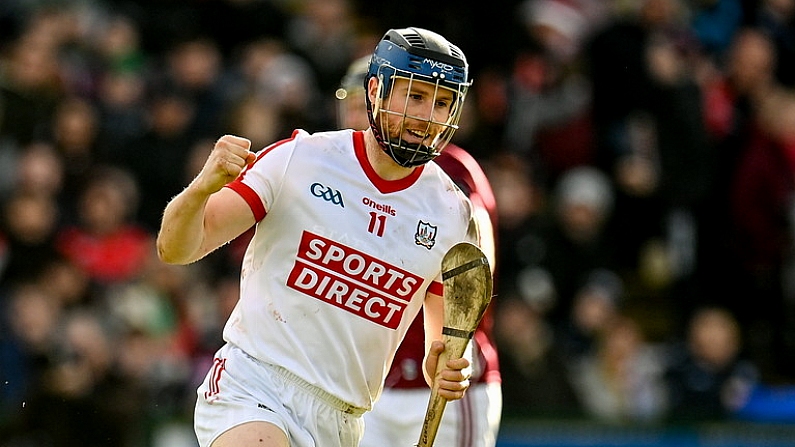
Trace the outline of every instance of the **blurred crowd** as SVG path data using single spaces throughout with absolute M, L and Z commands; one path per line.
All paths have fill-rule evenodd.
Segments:
M 294 128 L 316 131 L 336 128 L 335 91 L 350 62 L 371 52 L 383 32 L 390 27 L 422 26 L 445 35 L 467 54 L 474 82 L 455 142 L 481 161 L 497 195 L 499 252 L 493 305 L 504 389 L 505 417 L 582 418 L 612 423 L 686 422 L 737 418 L 759 386 L 795 386 L 795 0 L 506 0 L 463 6 L 455 2 L 330 0 L 5 0 L 0 3 L 0 446 L 193 446 L 191 420 L 195 389 L 221 340 L 220 329 L 237 298 L 237 272 L 249 233 L 191 266 L 167 266 L 156 258 L 154 240 L 164 206 L 198 171 L 216 139 L 227 132 L 251 139 L 255 149 L 289 136 Z

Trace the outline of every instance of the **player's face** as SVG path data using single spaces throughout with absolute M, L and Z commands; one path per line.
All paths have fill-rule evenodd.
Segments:
M 451 115 L 455 97 L 454 93 L 450 90 L 430 83 L 402 78 L 395 78 L 390 94 L 383 100 L 382 107 L 383 113 L 379 113 L 379 119 L 384 120 L 381 124 L 385 129 L 391 140 L 401 140 L 407 143 L 428 145 L 443 130 Z

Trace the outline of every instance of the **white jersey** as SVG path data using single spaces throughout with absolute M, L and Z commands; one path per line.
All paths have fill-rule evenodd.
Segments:
M 304 380 L 353 405 L 369 410 L 379 395 L 395 351 L 422 304 L 427 290 L 433 285 L 439 294 L 441 261 L 448 248 L 465 239 L 472 209 L 467 198 L 434 162 L 417 168 L 408 178 L 390 182 L 378 177 L 366 158 L 363 132 L 345 130 L 312 134 L 297 130 L 292 137 L 259 151 L 256 161 L 242 172 L 239 178 L 228 185 L 247 201 L 259 222 L 241 265 L 241 297 L 225 326 L 223 338 L 261 361 L 282 366 Z

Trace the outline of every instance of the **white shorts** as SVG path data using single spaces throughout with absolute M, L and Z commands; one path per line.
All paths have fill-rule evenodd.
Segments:
M 469 388 L 462 399 L 448 402 L 433 445 L 447 447 L 494 447 L 496 443 L 502 411 L 502 396 L 500 383 L 476 383 Z M 365 430 L 360 447 L 405 447 L 414 445 L 418 442 L 430 394 L 430 389 L 386 388 L 372 410 L 364 415 Z
M 251 357 L 235 346 L 227 344 L 216 353 L 213 365 L 197 392 L 198 396 L 195 411 L 194 428 L 201 447 L 209 447 L 216 438 L 231 428 L 247 422 L 262 421 L 274 424 L 287 434 L 291 447 L 358 447 L 364 426 L 361 416 L 365 411 L 345 403 L 322 390 L 309 384 L 281 367 L 263 363 Z

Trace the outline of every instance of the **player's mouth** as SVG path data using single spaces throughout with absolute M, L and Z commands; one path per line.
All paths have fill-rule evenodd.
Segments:
M 430 139 L 431 135 L 424 130 L 420 131 L 411 129 L 406 129 L 405 133 L 410 137 L 408 138 L 404 138 L 405 141 L 411 143 L 421 143 L 426 140 Z

